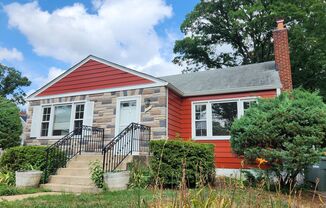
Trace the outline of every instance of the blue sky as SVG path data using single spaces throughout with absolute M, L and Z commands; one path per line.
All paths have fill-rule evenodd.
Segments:
M 180 68 L 171 63 L 173 56 L 173 44 L 176 39 L 182 38 L 179 28 L 186 15 L 192 10 L 199 0 L 99 0 L 85 1 L 61 0 L 17 1 L 1 0 L 0 21 L 0 62 L 9 66 L 13 66 L 20 71 L 32 81 L 32 85 L 24 90 L 28 93 L 34 91 L 88 55 L 92 54 L 123 65 L 157 76 L 180 73 Z

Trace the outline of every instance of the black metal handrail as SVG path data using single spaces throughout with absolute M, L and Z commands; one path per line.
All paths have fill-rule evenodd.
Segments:
M 149 152 L 149 143 L 151 135 L 151 127 L 140 124 L 135 123 L 131 123 L 103 148 L 103 172 L 111 172 L 115 170 L 122 162 L 127 156 L 132 154 L 135 152 L 142 153 Z
M 46 148 L 46 157 L 44 175 L 44 182 L 46 182 L 49 176 L 57 171 L 58 168 L 65 167 L 68 161 L 77 155 L 83 152 L 102 152 L 104 145 L 104 129 L 95 127 L 87 126 L 82 126 L 75 129 L 59 140 L 53 144 Z

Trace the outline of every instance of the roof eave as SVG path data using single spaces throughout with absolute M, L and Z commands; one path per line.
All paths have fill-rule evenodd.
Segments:
M 245 92 L 257 91 L 270 90 L 275 90 L 281 87 L 282 86 L 270 85 L 266 85 L 264 86 L 256 86 L 250 87 L 234 88 L 222 90 L 211 90 L 195 92 L 187 93 L 183 93 L 182 97 L 199 96 L 209 95 L 220 94 L 236 93 Z

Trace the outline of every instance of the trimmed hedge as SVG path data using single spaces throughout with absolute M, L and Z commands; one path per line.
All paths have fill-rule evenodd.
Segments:
M 1 169 L 12 172 L 23 170 L 27 167 L 32 166 L 37 168 L 42 171 L 44 171 L 46 167 L 46 151 L 45 153 L 46 146 L 16 146 L 18 147 L 13 147 L 5 150 L 3 154 L 0 159 L 0 165 Z M 48 162 L 49 166 L 48 170 L 49 170 L 48 174 L 53 174 L 57 169 L 57 168 L 62 166 L 64 162 L 64 157 L 65 157 L 64 153 L 57 149 L 53 149 L 49 154 L 49 160 Z
M 42 171 L 45 167 L 45 163 L 46 153 L 45 151 L 46 147 L 42 146 L 16 146 L 18 147 L 13 147 L 6 150 L 3 154 L 0 159 L 0 167 L 2 167 L 10 171 L 18 171 L 23 169 L 30 164 L 30 165 L 39 167 Z
M 182 174 L 184 168 L 186 171 L 186 182 L 189 187 L 196 187 L 199 182 L 206 183 L 212 182 L 214 178 L 215 173 L 214 160 L 214 145 L 210 144 L 203 144 L 191 142 L 180 141 L 162 140 L 156 141 L 150 141 L 150 151 L 153 155 L 150 162 L 153 173 L 154 180 L 158 177 L 162 185 L 166 187 L 175 187 L 179 185 L 182 179 Z

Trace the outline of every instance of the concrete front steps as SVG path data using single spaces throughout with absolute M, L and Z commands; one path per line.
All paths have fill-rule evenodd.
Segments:
M 94 153 L 90 154 L 91 153 L 84 153 L 76 156 L 68 162 L 66 168 L 59 168 L 56 175 L 50 175 L 48 184 L 44 184 L 41 186 L 55 192 L 63 192 L 84 193 L 96 193 L 102 191 L 97 188 L 91 179 L 90 168 L 90 162 L 97 160 L 102 161 L 102 155 Z
M 102 163 L 103 159 L 103 155 L 94 153 L 84 153 L 76 156 L 68 162 L 66 168 L 59 168 L 56 175 L 50 175 L 48 184 L 44 184 L 41 186 L 54 192 L 63 192 L 84 193 L 97 193 L 101 191 L 101 189 L 97 188 L 91 179 L 90 166 L 90 162 L 98 160 Z M 119 166 L 116 170 L 127 170 L 127 164 L 131 162 L 134 156 L 128 156 Z

